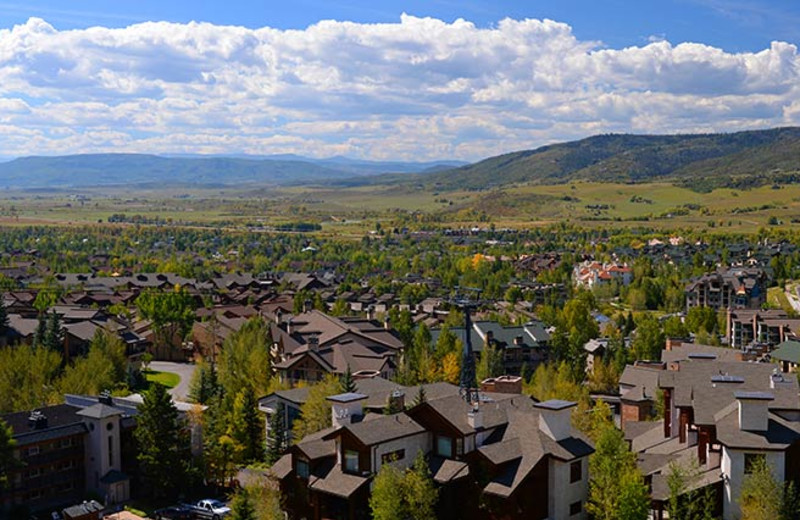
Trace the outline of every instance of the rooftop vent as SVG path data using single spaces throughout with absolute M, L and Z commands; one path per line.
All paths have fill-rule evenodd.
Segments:
M 38 410 L 33 410 L 29 416 L 28 421 L 29 426 L 31 429 L 40 430 L 47 428 L 47 417 L 42 411 Z

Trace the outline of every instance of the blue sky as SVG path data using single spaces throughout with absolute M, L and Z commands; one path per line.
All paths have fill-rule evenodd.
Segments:
M 0 157 L 96 152 L 303 154 L 321 157 L 335 155 L 377 159 L 478 159 L 491 155 L 607 132 L 650 133 L 706 132 L 800 125 L 800 3 L 796 0 L 576 0 L 540 1 L 417 0 L 413 1 L 319 0 L 268 1 L 218 0 L 0 0 Z

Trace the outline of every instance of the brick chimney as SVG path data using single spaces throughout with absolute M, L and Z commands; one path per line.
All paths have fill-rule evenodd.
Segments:
M 733 394 L 738 401 L 739 413 L 739 430 L 765 432 L 768 428 L 768 410 L 770 401 L 774 400 L 774 394 L 767 392 L 758 392 L 738 391 Z
M 560 441 L 572 436 L 571 427 L 571 408 L 575 406 L 575 402 L 554 399 L 538 403 L 533 406 L 539 410 L 539 429 L 555 441 Z

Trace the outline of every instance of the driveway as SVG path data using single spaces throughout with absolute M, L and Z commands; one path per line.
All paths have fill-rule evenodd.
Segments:
M 186 363 L 181 363 L 162 361 L 152 361 L 148 367 L 154 371 L 176 373 L 180 378 L 180 382 L 175 388 L 168 390 L 175 400 L 181 401 L 185 401 L 188 393 L 191 379 L 197 365 Z

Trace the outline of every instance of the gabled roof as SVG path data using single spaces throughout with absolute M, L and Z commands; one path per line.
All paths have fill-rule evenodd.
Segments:
M 399 413 L 391 415 L 379 416 L 373 419 L 357 423 L 345 425 L 325 436 L 325 440 L 333 439 L 339 436 L 343 430 L 349 433 L 365 446 L 371 446 L 402 438 L 420 434 L 425 432 L 424 428 L 405 413 Z M 375 416 L 371 414 L 366 417 Z

